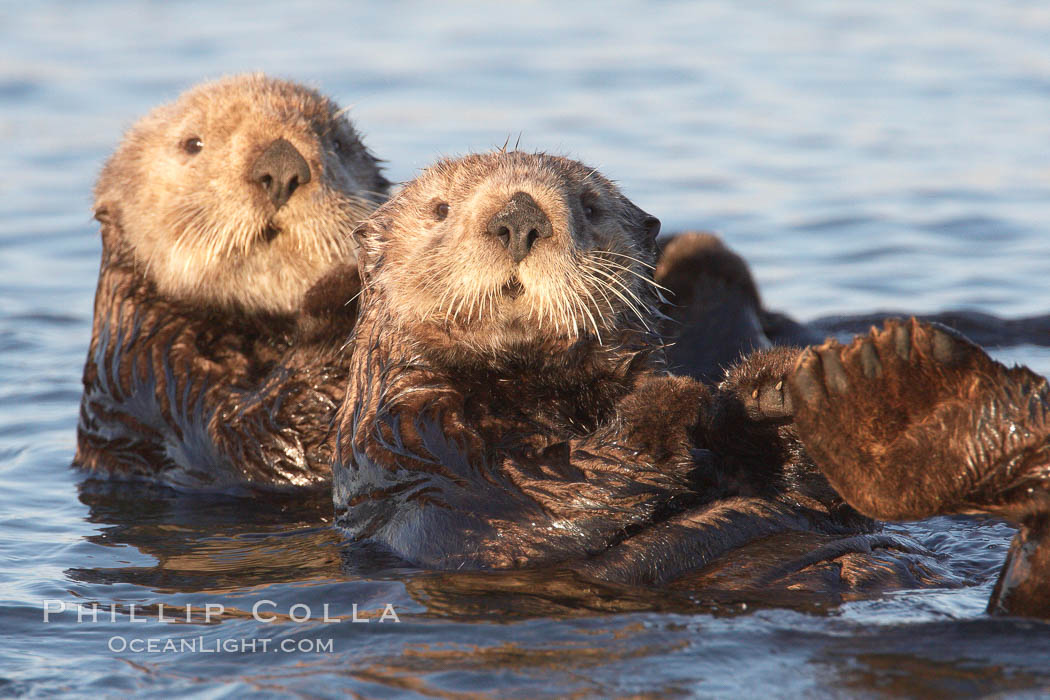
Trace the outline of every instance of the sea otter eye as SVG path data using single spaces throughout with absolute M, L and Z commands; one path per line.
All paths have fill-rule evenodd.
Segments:
M 338 153 L 342 152 L 343 148 L 343 144 L 341 140 L 335 138 L 332 143 L 334 151 Z
M 581 204 L 583 212 L 588 220 L 592 222 L 595 221 L 600 213 L 595 203 L 595 198 L 593 194 L 589 193 L 581 197 Z
M 191 155 L 195 155 L 201 151 L 203 147 L 203 141 L 198 137 L 191 137 L 184 140 L 181 145 L 182 149 L 187 153 Z
M 439 221 L 444 220 L 448 216 L 449 210 L 449 205 L 444 202 L 439 202 L 435 207 L 434 211 L 436 217 Z

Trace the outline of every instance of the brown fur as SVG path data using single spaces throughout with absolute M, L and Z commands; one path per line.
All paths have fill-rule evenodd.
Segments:
M 660 299 L 644 273 L 654 254 L 651 224 L 608 183 L 581 165 L 551 156 L 500 152 L 444 162 L 411 184 L 361 226 L 364 311 L 355 330 L 349 390 L 340 412 L 333 482 L 338 523 L 353 540 L 378 544 L 416 564 L 443 569 L 527 567 L 553 563 L 605 581 L 757 591 L 772 588 L 848 595 L 949 582 L 952 577 L 908 539 L 877 534 L 877 524 L 848 505 L 875 516 L 912 517 L 962 510 L 1006 514 L 1024 525 L 993 600 L 993 610 L 1045 616 L 1040 590 L 1047 582 L 1048 392 L 1046 382 L 1022 370 L 1004 370 L 966 342 L 925 326 L 896 326 L 846 349 L 833 343 L 805 352 L 783 347 L 751 354 L 731 369 L 716 389 L 686 378 L 659 375 L 659 338 L 649 331 Z M 527 190 L 548 215 L 554 234 L 516 265 L 487 233 L 486 219 Z M 580 272 L 610 244 L 633 251 L 620 302 L 553 312 L 570 288 L 588 291 L 577 299 L 600 297 L 597 280 Z M 578 215 L 578 197 L 593 186 L 595 209 L 616 214 L 599 220 Z
M 131 128 L 102 171 L 95 190 L 95 212 L 103 212 L 121 230 L 130 260 L 156 287 L 162 297 L 192 304 L 271 313 L 295 313 L 305 292 L 331 264 L 354 256 L 350 233 L 354 225 L 385 199 L 388 184 L 337 104 L 307 87 L 258 75 L 246 75 L 198 85 L 171 103 L 155 109 Z M 286 205 L 277 211 L 247 175 L 255 158 L 277 138 L 285 138 L 303 155 L 313 172 L 324 174 L 303 185 Z M 181 146 L 190 138 L 202 139 L 201 152 L 189 155 Z
M 656 267 L 655 280 L 667 290 L 667 302 L 663 310 L 669 317 L 663 327 L 669 346 L 668 361 L 672 369 L 711 382 L 717 382 L 732 361 L 752 350 L 775 345 L 800 347 L 822 343 L 826 337 L 858 334 L 893 317 L 906 317 L 912 314 L 887 311 L 854 315 L 833 315 L 801 323 L 785 314 L 765 308 L 746 262 L 712 233 L 685 232 L 660 239 L 661 255 Z M 1050 314 L 1009 320 L 976 311 L 962 310 L 916 316 L 922 321 L 941 324 L 958 331 L 983 347 L 1000 347 L 1026 344 L 1050 346 Z
M 980 348 L 945 328 L 912 321 L 905 323 L 894 321 L 845 347 L 833 341 L 802 353 L 787 382 L 794 402 L 796 427 L 810 453 L 837 491 L 855 507 L 873 517 L 900 520 L 952 513 L 989 513 L 1010 519 L 1020 527 L 989 607 L 994 612 L 1050 618 L 1046 594 L 1050 581 L 1050 392 L 1047 380 L 1024 368 L 1008 369 L 987 356 Z
M 674 303 L 682 307 L 688 307 L 703 291 L 703 287 L 698 289 L 697 284 L 720 282 L 723 287 L 732 289 L 743 296 L 747 304 L 755 308 L 762 308 L 759 293 L 746 262 L 738 255 L 732 251 L 714 234 L 705 232 L 685 232 L 662 240 L 659 259 L 654 274 L 656 279 L 674 294 Z
M 654 279 L 667 293 L 662 310 L 666 316 L 661 327 L 664 337 L 669 341 L 666 353 L 669 368 L 676 373 L 687 374 L 709 383 L 718 383 L 732 364 L 750 352 L 771 347 L 762 327 L 763 309 L 757 288 L 745 262 L 712 234 L 688 232 L 664 240 Z
M 92 338 L 85 371 L 76 463 L 97 473 L 150 478 L 179 487 L 228 490 L 244 486 L 299 486 L 326 482 L 331 456 L 323 440 L 345 385 L 346 365 L 326 324 L 351 325 L 357 306 L 347 304 L 357 289 L 355 251 L 347 232 L 382 199 L 388 184 L 336 104 L 306 87 L 253 74 L 200 85 L 136 123 L 103 170 L 96 191 L 96 215 L 102 225 L 103 248 Z M 247 175 L 254 158 L 279 137 L 293 144 L 309 165 L 312 177 L 279 209 Z M 340 270 L 339 283 L 306 293 L 331 268 Z M 188 138 L 199 138 L 204 146 L 194 155 L 183 148 Z
M 538 154 L 496 152 L 440 163 L 409 185 L 361 226 L 362 314 L 353 334 L 350 387 L 338 417 L 339 432 L 333 482 L 338 524 L 355 540 L 376 542 L 412 562 L 438 568 L 506 568 L 563 562 L 593 576 L 637 583 L 667 582 L 755 539 L 786 531 L 832 534 L 871 531 L 871 523 L 845 508 L 810 467 L 790 467 L 803 454 L 782 443 L 779 422 L 749 415 L 735 388 L 711 389 L 691 379 L 660 374 L 660 339 L 654 332 L 659 296 L 650 276 L 655 253 L 653 221 L 592 169 L 562 158 Z M 554 232 L 517 265 L 486 231 L 486 221 L 519 192 L 528 192 L 548 215 Z M 618 260 L 602 274 L 588 274 L 596 261 Z
M 729 371 L 720 388 L 732 393 L 751 419 L 774 421 L 780 426 L 770 444 L 782 444 L 790 455 L 780 475 L 848 521 L 863 526 L 852 506 L 872 517 L 901 520 L 951 513 L 993 513 L 1010 519 L 1020 527 L 989 603 L 990 612 L 1050 618 L 1046 592 L 1050 579 L 1050 396 L 1046 380 L 1022 368 L 1008 370 L 946 327 L 928 326 L 914 319 L 908 325 L 894 321 L 845 347 L 833 340 L 803 353 L 789 346 L 751 353 Z M 836 317 L 802 325 L 764 309 L 745 263 L 711 234 L 683 234 L 666 241 L 655 273 L 672 301 L 667 313 L 678 322 L 665 325 L 675 343 L 667 355 L 674 366 L 706 379 L 719 375 L 723 358 L 759 346 L 764 335 L 787 345 L 812 343 L 826 333 L 859 330 L 881 316 Z M 819 563 L 790 576 L 792 587 L 819 584 L 827 574 L 851 580 L 850 587 L 861 591 L 863 580 L 897 580 L 897 586 L 909 586 L 906 571 L 938 569 L 928 557 L 898 548 L 881 563 Z M 1045 343 L 1045 318 L 1006 320 L 962 311 L 928 317 L 968 331 L 990 344 Z M 750 587 L 758 544 L 745 547 L 687 580 L 703 586 Z M 745 461 L 725 477 L 735 488 L 764 481 Z M 922 576 L 910 585 L 925 585 L 946 580 L 941 576 Z M 716 429 L 708 438 L 716 442 L 723 433 Z M 720 427 L 727 428 L 740 422 L 733 417 Z

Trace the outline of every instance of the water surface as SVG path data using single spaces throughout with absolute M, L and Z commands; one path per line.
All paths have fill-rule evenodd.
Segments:
M 1012 531 L 995 520 L 938 519 L 906 529 L 940 554 L 967 585 L 827 606 L 749 608 L 614 589 L 580 589 L 578 582 L 517 575 L 444 576 L 397 568 L 372 553 L 345 549 L 330 527 L 331 509 L 324 497 L 266 501 L 180 497 L 169 492 L 84 485 L 69 468 L 100 244 L 90 213 L 91 187 L 102 161 L 134 118 L 203 78 L 254 69 L 310 82 L 345 105 L 394 180 L 406 180 L 437 157 L 502 145 L 506 140 L 579 158 L 617 180 L 633 201 L 662 218 L 665 230 L 716 229 L 752 263 L 768 304 L 802 318 L 888 307 L 924 311 L 963 307 L 1008 316 L 1044 313 L 1050 308 L 1047 223 L 1050 219 L 1050 9 L 1042 2 L 888 2 L 535 3 L 497 10 L 492 4 L 205 3 L 111 2 L 0 3 L 0 308 L 0 693 L 123 695 L 130 692 L 240 696 L 420 695 L 547 696 L 835 695 L 1036 693 L 1050 690 L 1050 628 L 1043 624 L 987 618 L 982 610 Z M 332 651 L 155 653 L 111 650 L 111 639 L 199 640 L 201 648 L 229 639 L 331 640 Z M 104 606 L 98 622 L 77 622 L 75 611 L 41 620 L 44 599 Z M 1050 372 L 1048 350 L 1025 346 L 998 351 L 1000 358 Z M 225 605 L 225 614 L 204 624 L 205 603 Z M 250 613 L 259 601 L 277 620 L 261 624 Z M 311 621 L 294 622 L 292 606 L 310 606 Z M 401 622 L 377 622 L 388 603 Z

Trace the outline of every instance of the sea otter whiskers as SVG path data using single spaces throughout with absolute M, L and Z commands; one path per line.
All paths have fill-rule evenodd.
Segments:
M 101 172 L 95 193 L 95 215 L 120 227 L 127 254 L 164 297 L 192 304 L 245 311 L 289 314 L 297 311 L 304 293 L 331 264 L 354 257 L 349 231 L 385 198 L 388 184 L 352 126 L 334 102 L 301 85 L 249 74 L 198 86 L 170 104 L 156 108 L 133 127 Z
M 353 308 L 342 305 L 356 293 L 356 257 L 349 231 L 384 198 L 389 184 L 337 104 L 307 87 L 258 75 L 245 75 L 200 85 L 136 123 L 104 168 L 96 188 L 95 213 L 102 225 L 103 248 L 92 339 L 85 371 L 76 463 L 96 473 L 148 478 L 179 487 L 227 490 L 245 486 L 297 486 L 327 482 L 331 460 L 323 439 L 345 386 L 345 365 L 316 328 L 331 316 L 352 323 Z
M 534 345 L 537 335 L 557 344 L 573 344 L 586 335 L 621 334 L 648 327 L 657 288 L 650 275 L 653 241 L 660 223 L 617 194 L 610 182 L 570 161 L 508 157 L 497 172 L 488 172 L 485 156 L 437 164 L 413 183 L 412 201 L 402 198 L 398 216 L 378 215 L 368 226 L 383 228 L 383 237 L 360 236 L 371 287 L 383 289 L 383 295 L 369 294 L 384 304 L 391 320 L 425 343 L 427 352 L 434 352 L 436 344 L 455 354 L 472 353 L 489 357 L 512 345 Z M 641 233 L 625 237 L 624 227 Z
M 444 569 L 520 567 L 555 564 L 609 580 L 660 585 L 863 592 L 939 583 L 939 566 L 907 538 L 885 535 L 841 497 L 878 516 L 908 473 L 841 448 L 845 421 L 862 426 L 857 438 L 878 453 L 890 435 L 825 402 L 852 400 L 845 369 L 835 367 L 835 345 L 800 353 L 783 347 L 752 354 L 713 389 L 691 379 L 659 374 L 659 338 L 652 332 L 657 293 L 649 278 L 658 224 L 594 171 L 566 158 L 503 151 L 442 162 L 409 185 L 358 227 L 363 309 L 353 335 L 349 389 L 339 413 L 333 479 L 337 523 L 352 539 L 372 541 L 419 565 Z M 916 463 L 944 427 L 962 444 L 984 446 L 976 483 L 993 473 L 1010 499 L 1023 487 L 1047 489 L 1046 389 L 1026 375 L 993 374 L 984 392 L 1006 391 L 999 405 L 1042 407 L 1043 412 L 985 410 L 985 398 L 964 391 L 990 361 L 956 362 L 981 351 L 942 332 L 916 325 L 902 341 L 895 326 L 872 336 L 877 347 L 904 347 L 921 333 L 932 333 L 932 348 L 909 364 L 886 362 L 856 403 L 877 421 L 884 412 L 918 428 L 915 442 L 893 443 L 902 458 Z M 1009 574 L 1023 582 L 1001 584 L 1027 603 L 999 606 L 1009 612 L 1043 615 L 1030 593 L 1050 578 L 1045 549 L 1046 500 L 1039 496 L 1026 516 L 1028 538 Z M 871 466 L 890 480 L 884 493 L 872 487 L 833 489 L 808 454 L 811 446 L 836 485 L 842 474 Z M 917 375 L 940 378 L 921 390 L 931 399 L 903 407 L 877 387 L 909 384 Z M 623 257 L 609 277 L 586 275 L 586 263 L 609 253 Z M 925 512 L 952 511 L 965 495 L 930 492 Z M 1032 432 L 1023 446 L 981 437 L 998 429 Z M 940 401 L 952 405 L 951 424 L 925 422 Z M 864 345 L 841 363 L 858 362 L 863 375 L 874 366 Z M 933 463 L 952 484 L 956 467 L 947 457 Z M 961 367 L 954 375 L 942 374 L 937 362 Z M 1014 474 L 1009 465 L 1021 458 L 1024 474 Z

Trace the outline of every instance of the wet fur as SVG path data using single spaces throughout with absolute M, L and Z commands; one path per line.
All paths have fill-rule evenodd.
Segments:
M 577 163 L 549 156 L 500 152 L 443 163 L 409 186 L 360 227 L 364 309 L 354 335 L 350 386 L 340 413 L 333 481 L 338 524 L 353 540 L 377 544 L 416 564 L 440 569 L 513 568 L 554 565 L 591 578 L 626 583 L 758 592 L 774 589 L 844 595 L 959 582 L 908 538 L 884 535 L 870 516 L 896 519 L 963 511 L 1001 514 L 1022 525 L 989 607 L 996 612 L 1047 617 L 1050 404 L 1046 381 L 1023 369 L 1005 370 L 963 339 L 920 323 L 894 324 L 846 348 L 833 343 L 805 350 L 783 347 L 752 352 L 756 324 L 743 324 L 730 338 L 743 356 L 717 386 L 662 374 L 660 338 L 652 332 L 662 307 L 676 314 L 645 277 L 656 252 L 651 224 L 608 183 Z M 564 288 L 587 284 L 571 264 L 616 241 L 632 247 L 635 269 L 622 304 L 596 308 L 599 322 L 588 327 L 581 314 L 546 326 L 531 310 L 554 307 L 546 300 L 487 299 L 510 278 L 524 280 L 524 294 L 565 296 Z M 696 291 L 727 290 L 738 314 L 759 313 L 761 304 L 745 265 L 713 238 L 701 235 L 684 239 L 677 263 L 665 253 L 655 273 L 686 307 L 697 303 Z M 540 268 L 508 266 L 484 231 L 485 216 L 526 188 L 550 216 L 554 231 Z M 464 286 L 465 318 L 438 302 L 401 306 L 405 284 L 425 284 L 438 301 L 452 280 Z M 598 208 L 619 214 L 601 228 L 572 212 L 578 197 L 599 182 Z M 425 282 L 412 281 L 420 250 L 437 258 Z M 433 217 L 435 201 L 464 216 Z
M 949 513 L 988 513 L 1007 518 L 1019 527 L 988 605 L 991 613 L 1050 618 L 1046 593 L 1050 580 L 1050 399 L 1046 379 L 1024 368 L 1006 369 L 955 330 L 962 328 L 987 344 L 1046 343 L 1045 318 L 1006 320 L 976 313 L 946 313 L 904 323 L 893 319 L 844 346 L 833 339 L 803 352 L 791 346 L 813 344 L 832 332 L 856 332 L 882 321 L 881 316 L 835 317 L 804 324 L 764 309 L 746 264 L 711 234 L 687 233 L 665 240 L 655 275 L 668 291 L 666 330 L 674 343 L 668 355 L 678 368 L 711 382 L 727 356 L 744 355 L 721 386 L 734 394 L 752 419 L 779 421 L 779 441 L 795 453 L 786 463 L 795 483 L 816 491 L 821 502 L 829 503 L 829 491 L 870 517 L 904 521 Z M 902 564 L 900 585 L 907 585 L 907 571 L 926 571 L 913 585 L 941 585 L 951 577 L 926 555 L 898 547 L 891 557 L 850 568 L 858 584 L 857 572 L 883 570 L 889 562 Z M 729 558 L 732 566 L 717 565 L 693 580 L 699 585 L 725 585 L 729 580 L 745 586 L 755 561 L 740 553 Z M 783 347 L 747 354 L 771 340 Z M 697 346 L 698 334 L 714 339 L 714 347 Z M 826 563 L 811 567 L 807 577 L 828 567 Z M 930 318 L 949 325 L 929 325 Z
M 660 238 L 660 253 L 654 277 L 667 291 L 667 300 L 661 310 L 669 317 L 662 328 L 669 347 L 668 361 L 674 371 L 696 377 L 708 382 L 718 382 L 728 366 L 751 350 L 775 345 L 799 348 L 822 343 L 828 337 L 850 337 L 892 318 L 911 317 L 910 313 L 888 311 L 854 315 L 836 315 L 819 318 L 803 323 L 765 306 L 746 262 L 714 234 L 703 232 L 687 232 Z M 984 347 L 1002 347 L 1029 344 L 1040 346 L 1050 345 L 1050 315 L 1005 319 L 975 311 L 959 310 L 917 316 L 921 321 L 941 324 L 957 331 Z
M 952 513 L 987 513 L 1007 518 L 1020 527 L 988 606 L 990 612 L 1050 618 L 1050 535 L 1050 387 L 1047 380 L 1022 367 L 1006 368 L 969 341 L 945 327 L 923 324 L 914 319 L 908 322 L 892 321 L 845 346 L 833 341 L 803 352 L 787 378 L 798 432 L 814 459 L 839 493 L 862 512 L 882 519 L 907 520 Z
M 439 164 L 408 186 L 360 227 L 364 309 L 354 332 L 349 389 L 340 413 L 333 486 L 338 525 L 354 540 L 377 543 L 415 564 L 444 569 L 524 567 L 557 563 L 609 581 L 662 584 L 709 564 L 736 548 L 782 532 L 819 533 L 823 538 L 873 532 L 874 524 L 845 505 L 790 439 L 782 421 L 751 415 L 741 396 L 749 377 L 737 376 L 718 388 L 661 373 L 661 344 L 655 331 L 660 297 L 649 276 L 656 254 L 653 223 L 609 182 L 579 163 L 547 155 L 497 152 Z M 515 269 L 483 231 L 486 217 L 517 191 L 528 191 L 550 216 L 555 235 Z M 594 321 L 577 305 L 556 304 L 574 289 L 587 288 L 581 298 L 600 299 L 602 290 L 581 273 L 578 262 L 611 247 L 629 257 L 619 277 L 623 293 L 588 307 Z M 513 300 L 492 295 L 516 275 L 525 290 Z M 578 204 L 597 193 L 591 204 L 606 215 L 589 221 Z M 462 305 L 447 305 L 450 284 L 464 284 Z M 433 206 L 444 201 L 450 206 L 447 218 L 435 217 Z
M 388 184 L 336 104 L 314 91 L 296 84 L 252 74 L 201 85 L 137 123 L 103 169 L 96 191 L 96 216 L 101 223 L 103 247 L 91 343 L 85 370 L 75 463 L 100 476 L 149 479 L 181 488 L 233 491 L 245 488 L 293 488 L 328 483 L 332 455 L 325 439 L 346 385 L 346 364 L 341 347 L 356 314 L 356 256 L 348 231 L 382 199 Z M 277 137 L 291 141 L 311 165 L 312 178 L 278 211 L 245 174 L 256 155 Z M 180 147 L 192 135 L 204 141 L 202 152 L 191 156 Z M 343 150 L 334 152 L 337 137 Z

